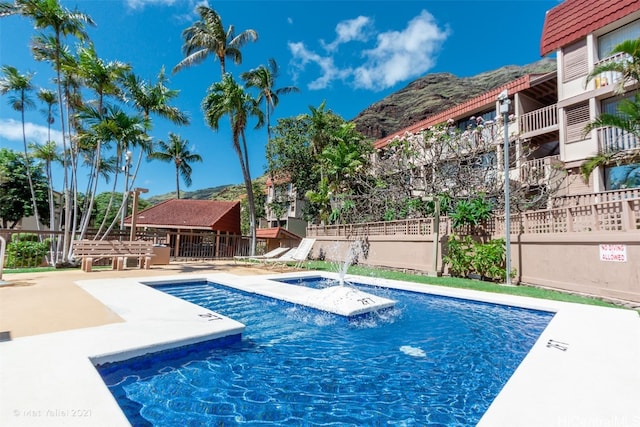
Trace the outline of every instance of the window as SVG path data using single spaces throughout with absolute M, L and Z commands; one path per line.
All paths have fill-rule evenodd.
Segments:
M 566 128 L 566 142 L 569 143 L 579 141 L 590 137 L 588 135 L 584 135 L 584 128 L 590 122 L 589 107 L 588 101 L 583 103 L 577 104 L 565 108 Z
M 573 44 L 563 49 L 563 83 L 586 75 L 588 71 L 587 48 L 586 39 L 584 39 L 579 42 Z
M 640 20 L 637 20 L 603 35 L 598 38 L 598 55 L 599 59 L 604 59 L 610 56 L 611 51 L 620 43 L 626 40 L 632 40 L 640 38 Z
M 611 114 L 615 115 L 618 114 L 618 106 L 621 100 L 626 99 L 632 100 L 634 98 L 630 95 L 625 95 L 627 96 L 609 98 L 602 101 L 601 106 L 601 113 Z
M 627 165 L 608 167 L 605 168 L 605 182 L 606 190 L 615 190 L 629 188 L 635 188 L 640 187 L 640 164 L 636 163 Z

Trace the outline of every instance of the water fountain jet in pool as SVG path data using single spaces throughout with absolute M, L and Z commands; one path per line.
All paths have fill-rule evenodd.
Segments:
M 345 285 L 345 277 L 348 271 L 349 267 L 355 263 L 356 261 L 365 256 L 365 243 L 361 240 L 355 240 L 350 244 L 344 259 L 340 265 L 339 263 L 338 274 L 338 284 L 342 286 Z

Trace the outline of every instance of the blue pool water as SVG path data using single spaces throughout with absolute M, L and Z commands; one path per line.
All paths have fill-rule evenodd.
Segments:
M 248 326 L 241 340 L 232 337 L 224 341 L 196 345 L 99 367 L 99 372 L 133 425 L 230 426 L 238 425 L 301 426 L 472 426 L 476 424 L 551 319 L 552 313 L 380 288 L 365 287 L 364 291 L 397 300 L 396 308 L 376 317 L 353 320 L 235 291 L 212 283 L 195 283 L 160 286 L 161 290 L 238 320 Z

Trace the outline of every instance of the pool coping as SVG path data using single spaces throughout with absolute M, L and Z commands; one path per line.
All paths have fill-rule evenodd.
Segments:
M 95 369 L 93 364 L 126 359 L 150 352 L 222 337 L 242 332 L 244 325 L 141 284 L 182 281 L 209 280 L 242 288 L 268 284 L 273 277 L 331 276 L 325 272 L 295 272 L 261 276 L 238 276 L 225 273 L 180 275 L 126 279 L 83 280 L 76 283 L 125 320 L 121 323 L 21 338 L 0 343 L 0 425 L 22 426 L 33 425 L 130 425 Z M 603 425 L 640 426 L 640 326 L 640 318 L 636 311 L 592 306 L 357 276 L 347 276 L 364 283 L 432 294 L 555 312 L 555 316 L 480 421 L 479 426 L 548 426 Z

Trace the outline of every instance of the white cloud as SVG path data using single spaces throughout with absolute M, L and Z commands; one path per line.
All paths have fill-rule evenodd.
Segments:
M 420 14 L 409 21 L 402 31 L 390 31 L 378 34 L 374 48 L 361 51 L 365 62 L 357 66 L 337 66 L 335 60 L 340 46 L 351 41 L 367 42 L 373 32 L 373 20 L 363 16 L 338 23 L 336 27 L 337 38 L 327 45 L 321 39 L 320 43 L 328 51 L 327 55 L 322 55 L 310 50 L 301 42 L 289 42 L 289 49 L 293 56 L 292 63 L 295 71 L 294 80 L 310 64 L 316 64 L 320 69 L 320 76 L 307 85 L 310 90 L 324 89 L 336 80 L 350 81 L 353 87 L 370 90 L 380 90 L 391 87 L 397 83 L 423 74 L 434 66 L 437 54 L 443 42 L 447 39 L 450 31 L 446 28 L 440 28 L 432 15 L 424 9 Z
M 379 34 L 377 38 L 377 45 L 372 49 L 364 51 L 363 54 L 367 59 L 366 63 L 354 69 L 355 87 L 369 89 L 382 89 L 390 87 L 401 81 L 421 75 L 434 66 L 437 53 L 440 47 L 449 35 L 448 29 L 439 28 L 433 16 L 428 12 L 423 10 L 420 14 L 411 20 L 403 31 L 392 31 Z
M 329 86 L 332 81 L 337 79 L 346 77 L 351 70 L 341 70 L 335 66 L 334 61 L 332 57 L 325 57 L 307 49 L 304 44 L 300 42 L 294 43 L 289 42 L 288 46 L 292 54 L 295 59 L 294 64 L 294 80 L 296 80 L 299 72 L 303 70 L 310 63 L 317 65 L 321 71 L 321 76 L 308 84 L 309 90 L 316 90 L 323 89 Z
M 353 41 L 360 41 L 364 42 L 367 41 L 372 30 L 373 21 L 369 17 L 359 16 L 357 18 L 340 22 L 337 24 L 335 29 L 337 36 L 335 40 L 329 44 L 325 44 L 322 40 L 323 47 L 328 51 L 335 51 L 339 45 Z
M 0 137 L 4 138 L 8 140 L 22 143 L 23 139 L 22 126 L 21 122 L 13 119 L 0 119 Z M 43 144 L 48 141 L 48 131 L 47 127 L 28 122 L 25 122 L 25 128 L 26 138 L 28 143 L 37 142 L 35 143 Z M 62 142 L 62 136 L 61 132 L 51 129 L 51 139 L 56 142 L 57 145 L 61 146 Z
M 153 5 L 170 6 L 174 4 L 177 0 L 124 0 L 129 8 L 135 10 L 142 9 L 148 5 Z

